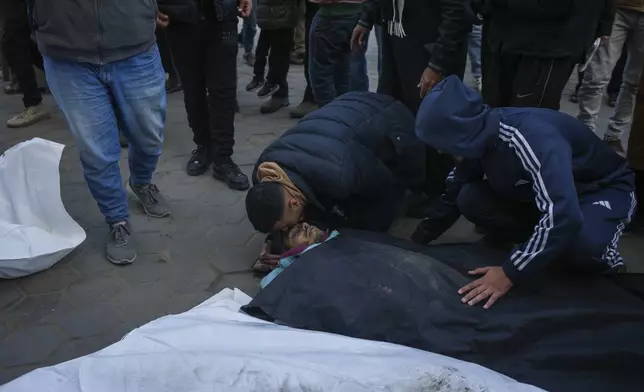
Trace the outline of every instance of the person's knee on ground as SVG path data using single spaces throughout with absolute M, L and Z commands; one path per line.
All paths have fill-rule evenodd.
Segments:
M 568 249 L 556 262 L 561 263 L 550 268 L 558 269 L 562 269 L 567 271 L 587 275 L 617 273 L 624 265 L 623 260 L 617 250 L 612 248 L 609 244 L 599 242 L 595 240 L 589 235 L 587 230 L 582 229 Z

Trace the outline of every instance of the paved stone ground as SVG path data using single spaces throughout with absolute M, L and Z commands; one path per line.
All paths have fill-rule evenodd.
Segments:
M 263 237 L 255 233 L 245 216 L 244 193 L 232 191 L 209 176 L 189 177 L 184 172 L 185 163 L 193 147 L 180 93 L 169 96 L 164 153 L 160 161 L 155 181 L 171 202 L 173 218 L 162 220 L 147 218 L 135 202 L 131 203 L 132 219 L 139 247 L 139 258 L 132 266 L 115 267 L 103 258 L 103 244 L 108 234 L 101 215 L 84 182 L 74 142 L 61 115 L 56 112 L 51 120 L 26 129 L 5 129 L 4 120 L 22 108 L 19 97 L 0 96 L 0 152 L 19 142 L 35 137 L 50 139 L 67 145 L 60 166 L 62 195 L 67 211 L 87 230 L 87 241 L 49 270 L 22 279 L 0 282 L 0 384 L 38 367 L 54 364 L 93 352 L 116 341 L 132 329 L 160 316 L 187 310 L 225 287 L 237 287 L 253 296 L 257 291 L 257 279 L 248 271 L 259 252 Z M 242 89 L 251 77 L 251 68 L 240 63 L 239 74 L 241 114 L 237 116 L 236 152 L 234 158 L 248 175 L 254 162 L 264 147 L 294 123 L 285 110 L 269 116 L 259 114 L 260 99 Z M 445 242 L 470 241 L 474 238 L 472 228 L 465 222 L 460 222 L 441 239 Z M 302 67 L 293 67 L 290 74 L 291 101 L 295 106 L 301 99 L 304 86 Z M 631 237 L 623 241 L 623 254 L 641 263 L 644 246 Z M 368 56 L 372 88 L 376 86 L 375 40 L 372 40 Z M 417 222 L 402 219 L 392 231 L 397 235 L 407 236 Z M 562 109 L 574 114 L 574 107 L 565 101 Z M 51 96 L 44 102 L 56 111 Z M 121 165 L 127 179 L 125 154 Z

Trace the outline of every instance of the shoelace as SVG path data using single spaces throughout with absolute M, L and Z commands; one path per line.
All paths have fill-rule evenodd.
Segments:
M 117 224 L 112 226 L 111 233 L 112 237 L 114 238 L 117 243 L 121 243 L 125 242 L 125 238 L 129 235 L 129 231 L 126 225 L 124 224 Z
M 156 185 L 152 184 L 149 184 L 141 186 L 141 192 L 151 203 L 152 204 L 157 204 L 158 200 L 157 196 L 159 193 L 159 191 Z

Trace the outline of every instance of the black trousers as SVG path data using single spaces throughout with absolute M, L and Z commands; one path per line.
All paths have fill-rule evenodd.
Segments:
M 485 102 L 492 107 L 538 107 L 559 110 L 561 95 L 568 81 L 577 62 L 574 58 L 544 58 L 511 53 L 504 53 L 485 46 L 482 51 L 483 73 L 483 97 Z
M 157 45 L 159 50 L 162 63 L 164 69 L 166 73 L 168 73 L 170 80 L 176 80 L 177 76 L 177 72 L 175 68 L 172 56 L 169 45 L 167 41 L 167 30 L 158 28 L 156 31 Z
M 213 160 L 217 161 L 232 156 L 234 143 L 234 123 L 236 100 L 236 89 L 237 81 L 236 74 L 238 46 L 237 39 L 237 20 L 235 18 L 221 22 L 208 20 L 197 24 L 170 24 L 167 30 L 167 36 L 174 62 L 183 86 L 184 100 L 190 126 L 193 132 L 195 144 L 208 147 Z
M 2 8 L 4 15 L 0 15 L 4 20 L 4 29 L 0 43 L 4 57 L 11 71 L 15 76 L 23 94 L 23 104 L 27 107 L 36 106 L 42 102 L 42 96 L 37 83 L 33 67 L 35 65 L 42 69 L 42 58 L 35 43 L 31 39 L 31 30 L 27 13 L 26 4 L 22 1 L 12 0 L 5 3 Z
M 266 80 L 268 84 L 276 84 L 280 87 L 279 91 L 274 94 L 275 97 L 280 97 L 284 98 L 288 97 L 288 86 L 287 77 L 290 66 L 290 52 L 293 45 L 293 29 L 280 29 L 276 30 L 261 30 L 258 41 L 256 51 L 256 58 L 254 66 L 254 73 L 256 78 L 264 78 L 265 70 L 268 58 L 269 71 Z
M 309 78 L 309 44 L 310 30 L 312 23 L 313 19 L 319 8 L 318 4 L 310 2 L 306 2 L 305 23 L 305 46 L 304 67 L 304 71 L 306 82 L 306 86 L 303 99 L 303 102 L 315 102 L 312 91 Z

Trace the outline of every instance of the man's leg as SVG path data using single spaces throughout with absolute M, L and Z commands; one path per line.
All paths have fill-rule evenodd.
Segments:
M 151 183 L 162 150 L 166 110 L 165 73 L 157 46 L 153 46 L 145 52 L 120 61 L 107 64 L 105 68 L 108 72 L 109 85 L 120 116 L 123 133 L 129 142 L 129 164 L 130 172 L 129 185 L 141 202 L 144 210 L 147 215 L 160 218 L 170 215 L 170 209 L 165 200 L 160 194 L 156 186 Z
M 352 65 L 352 54 L 350 44 L 351 35 L 358 21 L 357 16 L 344 16 L 335 18 L 338 25 L 335 30 L 338 32 L 337 45 L 339 51 L 334 72 L 334 81 L 336 97 L 352 91 L 351 86 L 353 76 L 366 79 L 367 86 L 367 90 L 360 91 L 368 91 L 368 78 L 366 72 L 366 58 L 362 70 L 356 70 L 354 75 Z M 364 52 L 362 57 L 364 58 Z
M 306 52 L 305 49 L 305 44 L 306 16 L 306 0 L 299 0 L 298 5 L 298 20 L 293 33 L 293 46 L 291 58 L 291 62 L 294 64 L 299 65 L 303 64 L 304 56 Z
M 236 73 L 238 48 L 236 37 L 237 23 L 236 18 L 222 21 L 210 27 L 207 32 L 208 36 L 207 43 L 205 50 L 207 57 L 206 64 L 205 62 L 210 110 L 212 114 L 209 148 L 213 165 L 213 176 L 227 184 L 231 189 L 240 190 L 248 189 L 249 185 L 248 179 L 231 159 L 234 145 L 234 125 L 236 94 Z
M 378 64 L 377 68 L 379 76 L 382 71 L 382 26 L 380 25 L 374 25 L 373 28 L 374 29 L 377 42 L 378 52 Z
M 319 11 L 314 18 L 311 29 L 310 44 L 311 50 L 310 54 L 309 75 L 314 96 L 318 106 L 323 106 L 334 99 L 339 94 L 335 87 L 348 88 L 349 42 L 353 27 L 350 28 L 346 17 L 320 15 Z M 337 69 L 339 63 L 345 72 L 346 76 Z
M 474 79 L 476 89 L 480 92 L 482 85 L 481 45 L 482 41 L 482 25 L 473 25 L 468 38 L 468 53 L 471 66 L 471 72 Z
M 270 48 L 270 30 L 261 30 L 258 40 L 254 64 L 253 68 L 254 74 L 253 78 L 246 87 L 246 91 L 252 92 L 256 91 L 264 85 L 265 81 L 265 71 Z
M 628 45 L 624 45 L 620 58 L 616 64 L 611 74 L 611 78 L 606 90 L 609 100 L 609 106 L 615 107 L 616 103 L 620 90 L 623 79 L 623 75 L 626 63 L 628 56 Z
M 5 20 L 4 30 L 2 34 L 1 45 L 3 53 L 11 70 L 15 76 L 22 92 L 25 110 L 7 121 L 7 126 L 15 128 L 28 126 L 50 117 L 50 113 L 42 105 L 42 96 L 38 86 L 33 67 L 34 63 L 30 48 L 33 44 L 30 39 L 31 31 L 25 6 L 22 2 L 12 2 L 16 4 L 7 9 L 8 14 L 4 16 Z
M 269 71 L 267 80 L 267 84 L 280 86 L 276 93 L 272 95 L 270 99 L 261 106 L 261 112 L 264 114 L 273 113 L 281 108 L 289 105 L 289 95 L 287 77 L 290 65 L 290 54 L 293 41 L 293 29 L 272 30 L 272 37 L 271 50 L 269 58 Z
M 363 48 L 356 48 L 350 52 L 350 91 L 369 91 L 369 80 L 367 68 L 366 52 L 368 45 L 369 37 L 370 33 L 368 33 L 365 38 Z
M 76 142 L 82 164 L 85 179 L 92 194 L 111 229 L 112 236 L 106 247 L 106 256 L 112 263 L 125 264 L 133 262 L 136 257 L 136 250 L 133 243 L 129 240 L 129 215 L 127 199 L 118 164 L 121 150 L 118 140 L 117 119 L 112 105 L 110 93 L 105 81 L 100 79 L 98 67 L 90 65 L 45 58 L 44 63 L 48 84 L 53 96 L 63 113 Z
M 619 153 L 623 153 L 624 151 L 621 141 L 623 134 L 628 131 L 631 125 L 634 106 L 644 63 L 644 14 L 633 11 L 629 16 L 629 34 L 627 44 L 628 55 L 623 74 L 623 79 L 617 101 L 612 115 L 609 120 L 608 127 L 603 139 L 608 142 Z
M 205 67 L 206 57 L 202 48 L 203 37 L 206 33 L 201 31 L 199 27 L 187 25 L 169 25 L 167 32 L 168 41 L 175 60 L 175 65 L 182 83 L 184 94 L 184 102 L 190 127 L 193 133 L 193 141 L 197 147 L 193 152 L 187 164 L 186 169 L 189 175 L 199 175 L 205 173 L 211 164 L 208 154 L 208 146 L 210 142 L 209 119 L 209 112 L 207 99 Z
M 244 49 L 244 59 L 249 66 L 253 66 L 255 61 L 255 55 L 253 54 L 253 50 L 255 43 L 255 39 L 257 28 L 257 12 L 258 2 L 257 0 L 253 0 L 252 5 L 252 9 L 250 15 L 244 19 L 243 23 L 242 32 L 242 42 Z
M 612 189 L 604 189 L 594 194 L 580 197 L 580 205 L 584 218 L 584 225 L 576 238 L 561 259 L 565 266 L 579 271 L 591 273 L 615 272 L 625 264 L 617 249 L 619 240 L 624 229 L 632 217 L 636 207 L 635 193 Z
M 313 18 L 315 15 L 319 7 L 316 3 L 306 2 L 305 23 L 305 38 L 304 71 L 306 82 L 306 86 L 302 102 L 290 112 L 291 117 L 297 119 L 302 118 L 317 108 L 313 95 L 309 77 L 310 43 L 310 30 Z
M 584 79 L 578 93 L 579 105 L 578 119 L 586 124 L 594 131 L 597 128 L 595 123 L 601 107 L 604 90 L 609 81 L 612 72 L 621 54 L 623 46 L 628 36 L 630 28 L 629 15 L 630 11 L 625 11 L 621 9 L 617 9 L 615 15 L 611 37 L 608 41 L 602 43 L 592 59 L 584 73 Z
M 559 110 L 561 97 L 563 90 L 569 79 L 575 65 L 575 60 L 566 58 L 558 59 L 537 58 L 523 55 L 515 76 L 512 97 L 510 102 L 510 106 L 517 107 L 530 107 L 547 108 L 555 110 Z
M 459 210 L 465 218 L 483 231 L 485 235 L 496 241 L 519 243 L 528 239 L 532 233 L 535 225 L 538 221 L 540 214 L 535 205 L 528 203 L 521 203 L 505 200 L 495 194 L 486 180 L 477 182 L 466 184 L 459 193 L 457 201 Z
M 172 56 L 167 39 L 167 30 L 158 28 L 156 31 L 157 42 L 164 70 L 168 75 L 168 79 L 166 83 L 166 89 L 167 93 L 173 93 L 181 90 L 181 85 L 174 64 Z

